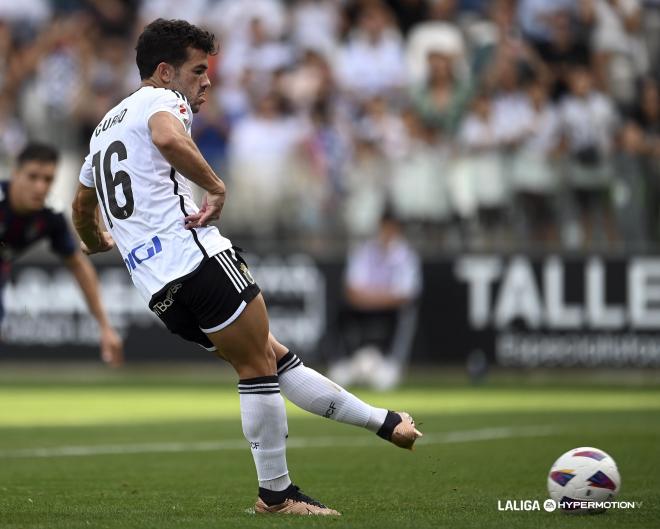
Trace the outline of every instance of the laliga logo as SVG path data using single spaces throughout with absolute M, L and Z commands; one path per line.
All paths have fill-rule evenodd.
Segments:
M 137 246 L 130 251 L 124 261 L 130 272 L 143 262 L 151 258 L 162 251 L 162 247 L 161 242 L 157 236 L 154 236 L 151 240 L 151 245 L 147 246 L 143 243 Z
M 498 511 L 540 511 L 541 506 L 539 500 L 498 500 Z M 551 499 L 548 499 L 543 502 L 543 509 L 548 512 L 554 512 L 558 507 L 558 503 Z
M 636 509 L 642 507 L 642 502 L 628 501 L 596 501 L 576 500 L 564 498 L 558 502 L 552 499 L 546 499 L 542 504 L 543 509 L 547 512 L 553 512 L 559 509 L 564 512 L 601 512 L 608 509 Z M 541 503 L 537 500 L 498 500 L 498 511 L 541 511 Z

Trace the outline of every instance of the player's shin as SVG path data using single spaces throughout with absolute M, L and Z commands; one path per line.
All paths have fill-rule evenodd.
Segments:
M 282 393 L 286 398 L 299 407 L 314 414 L 345 423 L 366 428 L 374 432 L 378 431 L 384 423 L 388 414 L 388 410 L 371 406 L 316 371 L 303 365 L 302 361 L 290 351 L 277 362 L 279 382 Z
M 289 478 L 286 457 L 287 420 L 284 402 L 281 395 L 277 376 L 267 376 L 240 380 L 238 386 L 243 432 L 250 445 L 257 472 L 260 488 L 275 491 L 281 491 L 287 488 L 291 483 Z

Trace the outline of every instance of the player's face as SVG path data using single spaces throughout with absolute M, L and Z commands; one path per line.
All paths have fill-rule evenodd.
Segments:
M 12 179 L 12 193 L 16 200 L 16 206 L 20 209 L 26 211 L 36 211 L 43 208 L 47 197 L 55 177 L 56 165 L 51 162 L 27 161 L 16 169 Z
M 200 107 L 206 100 L 206 91 L 211 85 L 207 72 L 208 70 L 208 56 L 204 51 L 193 48 L 188 48 L 188 59 L 176 72 L 172 80 L 171 87 L 183 93 L 188 100 L 193 113 L 197 113 Z

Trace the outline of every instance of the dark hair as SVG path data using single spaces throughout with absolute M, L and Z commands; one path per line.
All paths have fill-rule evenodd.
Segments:
M 59 155 L 58 151 L 53 147 L 46 144 L 33 142 L 35 143 L 29 143 L 19 154 L 17 158 L 17 164 L 19 167 L 28 162 L 35 161 L 45 163 L 58 163 Z
M 162 62 L 168 63 L 178 69 L 187 59 L 187 48 L 190 47 L 201 50 L 212 55 L 218 53 L 214 34 L 193 25 L 183 20 L 167 20 L 159 18 L 147 25 L 138 39 L 136 50 L 136 61 L 141 79 L 147 79 L 153 74 L 157 66 Z

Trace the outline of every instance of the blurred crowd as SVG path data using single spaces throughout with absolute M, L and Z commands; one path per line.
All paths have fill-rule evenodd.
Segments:
M 28 138 L 51 142 L 63 150 L 67 175 L 58 184 L 57 193 L 66 201 L 76 183 L 76 175 L 90 135 L 105 112 L 139 85 L 134 47 L 143 26 L 157 17 L 182 18 L 213 31 L 220 41 L 220 53 L 211 60 L 212 95 L 194 120 L 192 133 L 205 156 L 228 184 L 229 197 L 222 221 L 229 236 L 317 241 L 361 237 L 374 232 L 385 207 L 391 207 L 425 249 L 657 249 L 660 244 L 660 0 L 22 0 L 0 3 L 0 177 L 7 175 L 12 158 Z

